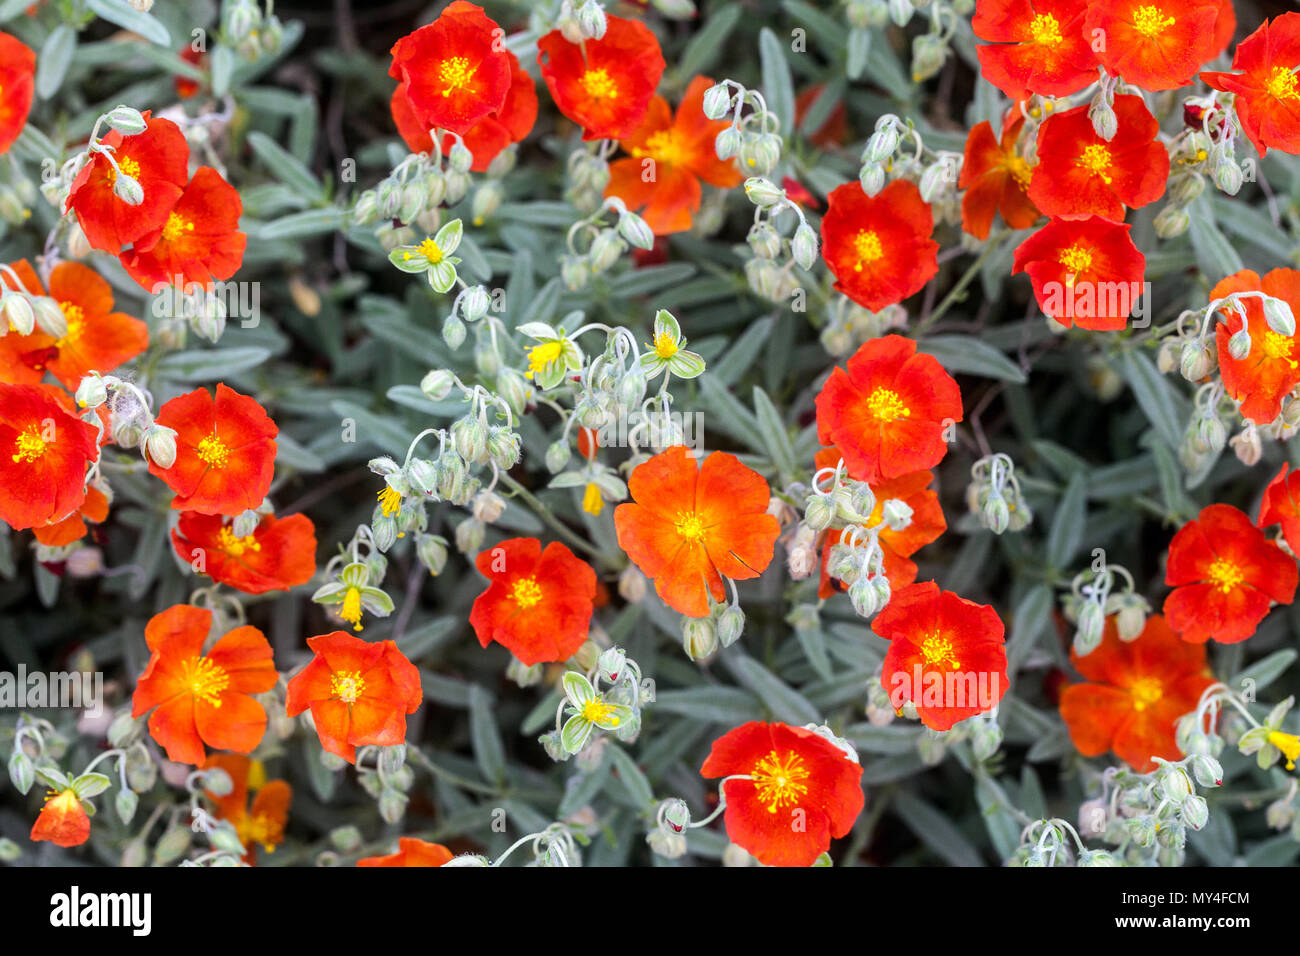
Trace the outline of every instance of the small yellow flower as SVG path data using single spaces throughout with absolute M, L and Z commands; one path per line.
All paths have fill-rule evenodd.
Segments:
M 604 505 L 604 500 L 599 489 L 595 482 L 589 482 L 585 488 L 582 505 L 584 511 L 597 517 L 603 511 Z
M 339 614 L 341 619 L 354 625 L 354 630 L 359 632 L 363 629 L 360 622 L 362 611 L 360 590 L 356 587 L 350 587 L 346 593 Z
M 1296 766 L 1296 760 L 1300 758 L 1300 736 L 1283 733 L 1279 731 L 1271 731 L 1268 737 L 1268 742 L 1280 750 L 1287 760 L 1286 769 L 1293 770 Z
M 402 495 L 390 486 L 386 484 L 382 490 L 378 493 L 378 499 L 384 517 L 390 517 L 401 510 Z
M 542 371 L 550 364 L 556 361 L 562 356 L 564 349 L 563 341 L 553 340 L 533 346 L 529 349 L 529 370 L 524 375 L 531 380 L 536 373 Z

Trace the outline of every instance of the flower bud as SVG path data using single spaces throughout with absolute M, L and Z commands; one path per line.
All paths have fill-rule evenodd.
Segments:
M 132 206 L 137 206 L 142 204 L 144 197 L 143 190 L 138 180 L 123 172 L 119 171 L 114 183 L 113 188 L 115 195 L 124 202 Z
M 1249 356 L 1252 345 L 1248 327 L 1244 326 L 1229 337 L 1228 346 L 1229 354 L 1236 360 L 1241 361 Z
M 806 221 L 797 228 L 791 242 L 791 253 L 794 260 L 800 267 L 806 270 L 811 270 L 816 263 L 819 251 L 819 244 L 816 232 Z
M 746 240 L 757 257 L 764 259 L 773 259 L 781 253 L 781 238 L 774 228 L 767 222 L 760 222 L 753 225 L 748 232 Z
M 1105 103 L 1094 102 L 1089 111 L 1089 117 L 1096 135 L 1107 142 L 1112 141 L 1117 133 L 1118 123 L 1117 115 L 1112 107 Z
M 149 460 L 164 469 L 171 468 L 175 462 L 177 453 L 176 440 L 177 433 L 171 428 L 153 423 L 145 431 L 143 441 L 144 452 Z
M 1246 428 L 1230 440 L 1229 444 L 1239 461 L 1248 467 L 1252 467 L 1259 462 L 1262 456 L 1262 445 L 1257 428 L 1249 423 Z
M 454 383 L 455 377 L 452 372 L 445 370 L 432 370 L 425 375 L 421 382 L 420 387 L 424 395 L 433 401 L 441 401 L 447 397 Z
M 617 587 L 619 595 L 625 600 L 633 604 L 640 603 L 647 595 L 647 582 L 644 574 L 633 565 L 629 565 L 620 574 Z
M 469 518 L 457 525 L 454 536 L 457 548 L 461 553 L 468 556 L 477 554 L 482 548 L 485 532 L 485 524 L 476 518 Z
M 1156 233 L 1159 238 L 1168 240 L 1179 236 L 1186 232 L 1190 225 L 1190 215 L 1183 209 L 1167 204 L 1155 217 L 1154 226 Z
M 1183 821 L 1187 826 L 1194 830 L 1200 830 L 1205 826 L 1208 820 L 1208 805 L 1204 798 L 1197 795 L 1186 798 L 1180 808 Z
M 835 508 L 826 496 L 818 494 L 811 494 L 808 499 L 805 508 L 805 522 L 813 531 L 818 532 L 824 530 L 829 527 L 835 516 Z
M 596 273 L 604 272 L 616 262 L 625 250 L 626 246 L 615 230 L 602 230 L 593 240 L 588 255 L 591 270 Z
M 1105 615 L 1103 606 L 1094 601 L 1084 601 L 1079 611 L 1073 645 L 1074 652 L 1081 657 L 1091 654 L 1100 644 L 1104 633 Z
M 726 161 L 737 155 L 740 150 L 742 141 L 740 132 L 733 126 L 729 126 L 721 131 L 715 139 L 715 153 L 719 160 Z
M 547 449 L 545 455 L 545 463 L 548 470 L 553 474 L 560 472 L 566 467 L 571 457 L 571 450 L 567 442 L 562 439 L 551 444 Z
M 1180 357 L 1180 372 L 1184 378 L 1190 382 L 1197 383 L 1210 374 L 1214 366 L 1214 356 L 1212 350 L 1201 340 L 1185 342 Z
M 444 340 L 451 349 L 456 350 L 464 341 L 467 334 L 466 326 L 455 314 L 447 316 L 442 326 L 441 333 Z
M 1170 200 L 1177 208 L 1184 208 L 1188 206 L 1204 192 L 1205 185 L 1204 177 L 1197 173 L 1185 173 L 1171 177 L 1169 189 Z
M 480 285 L 474 286 L 467 290 L 461 301 L 461 314 L 466 321 L 473 323 L 482 318 L 488 311 L 491 305 L 491 297 L 485 288 Z
M 626 212 L 620 216 L 618 223 L 618 231 L 629 244 L 646 251 L 652 248 L 655 240 L 653 231 L 642 217 L 632 212 Z
M 67 320 L 59 303 L 49 296 L 36 296 L 31 299 L 36 325 L 43 331 L 57 339 L 63 338 L 68 332 Z
M 1121 608 L 1116 617 L 1118 635 L 1121 641 L 1132 642 L 1140 636 L 1146 625 L 1147 608 L 1143 606 L 1143 603 L 1130 603 Z
M 765 178 L 756 176 L 745 179 L 744 188 L 747 198 L 755 205 L 763 209 L 767 209 L 782 203 L 785 199 L 785 191 Z
M 867 163 L 862 166 L 859 177 L 861 187 L 867 196 L 874 197 L 884 188 L 886 174 L 883 166 L 873 163 Z
M 878 602 L 878 592 L 873 586 L 870 578 L 863 576 L 854 581 L 848 588 L 848 595 L 856 613 L 860 616 L 869 619 L 881 608 Z
M 1295 335 L 1296 327 L 1296 321 L 1290 306 L 1284 300 L 1271 296 L 1265 296 L 1263 308 L 1266 321 L 1270 329 L 1280 335 L 1289 338 Z
M 35 769 L 33 761 L 20 747 L 16 747 L 8 760 L 8 772 L 10 780 L 20 794 L 28 794 L 35 780 Z
M 900 532 L 911 526 L 913 515 L 913 509 L 904 501 L 900 499 L 887 499 L 882 506 L 882 520 L 889 529 L 895 532 Z
M 733 604 L 728 606 L 717 618 L 717 636 L 722 647 L 729 647 L 739 639 L 743 632 L 745 624 L 745 614 L 738 605 Z
M 487 444 L 487 453 L 490 460 L 500 471 L 507 471 L 519 461 L 521 454 L 520 440 L 518 434 L 505 427 L 494 427 L 489 432 Z
M 1241 168 L 1232 158 L 1224 157 L 1216 166 L 1213 172 L 1213 177 L 1216 187 L 1229 195 L 1234 195 L 1241 190 L 1244 178 Z
M 471 512 L 473 516 L 487 524 L 494 524 L 505 510 L 506 504 L 501 497 L 492 492 L 482 491 L 474 497 Z
M 710 119 L 715 121 L 723 119 L 730 110 L 732 98 L 728 88 L 725 84 L 720 83 L 708 88 L 703 98 L 703 113 Z
M 7 320 L 11 329 L 25 336 L 31 334 L 35 327 L 35 312 L 30 299 L 24 292 L 4 292 L 0 297 L 0 318 Z
M 482 422 L 474 415 L 467 415 L 453 423 L 450 429 L 450 436 L 453 448 L 466 462 L 475 464 L 480 463 L 486 454 L 487 431 Z
M 913 82 L 921 83 L 935 76 L 943 66 L 948 52 L 946 44 L 934 34 L 926 33 L 914 37 L 912 45 L 912 54 L 911 69 Z
M 79 384 L 74 397 L 79 407 L 86 408 L 94 408 L 103 404 L 107 399 L 107 386 L 98 372 L 91 372 L 84 376 Z
M 441 536 L 425 534 L 419 534 L 416 538 L 415 548 L 417 558 L 433 577 L 439 575 L 445 567 L 448 555 L 447 542 Z
M 1222 785 L 1223 772 L 1222 767 L 1214 757 L 1202 753 L 1191 755 L 1189 764 L 1198 783 L 1204 787 L 1216 787 Z
M 712 619 L 706 618 L 684 618 L 682 629 L 684 650 L 690 659 L 696 661 L 709 656 L 717 650 L 718 644 L 716 627 Z
M 675 859 L 684 855 L 687 849 L 687 841 L 682 834 L 660 827 L 651 831 L 646 838 L 648 844 L 654 853 L 668 859 Z
M 767 176 L 774 170 L 780 159 L 781 144 L 779 137 L 773 134 L 762 134 L 744 140 L 741 145 L 739 155 L 743 167 L 761 176 Z

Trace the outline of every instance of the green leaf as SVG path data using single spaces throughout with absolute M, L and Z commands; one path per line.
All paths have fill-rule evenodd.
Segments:
M 983 866 L 983 862 L 977 850 L 947 816 L 906 790 L 899 790 L 893 797 L 892 809 L 925 846 L 950 865 L 969 867 Z
M 692 36 L 684 48 L 678 60 L 677 72 L 680 77 L 688 78 L 705 73 L 715 62 L 727 39 L 742 15 L 740 6 L 728 5 L 722 7 L 708 17 L 704 26 Z
M 790 436 L 781 419 L 779 413 L 764 390 L 755 386 L 752 393 L 758 427 L 766 452 L 776 465 L 783 479 L 793 477 L 799 470 Z
M 486 780 L 499 784 L 505 781 L 506 760 L 502 742 L 494 711 L 494 700 L 488 692 L 476 683 L 469 687 L 469 705 L 470 729 L 474 754 L 480 770 Z
M 224 380 L 242 371 L 262 365 L 271 356 L 268 349 L 256 346 L 199 350 L 189 350 L 170 354 L 159 360 L 156 370 L 159 377 L 184 382 L 203 382 Z
M 917 342 L 918 351 L 932 355 L 951 373 L 967 373 L 1023 385 L 1028 380 L 1026 374 L 997 349 L 973 336 L 963 335 L 945 335 L 925 338 Z
M 272 175 L 311 201 L 321 201 L 324 196 L 324 188 L 307 167 L 267 135 L 258 131 L 248 133 L 248 142 L 253 151 Z
M 995 789 L 989 784 L 984 776 L 979 775 L 976 782 L 975 794 L 987 830 L 996 852 L 1004 860 L 1010 858 L 1019 846 L 1022 827 L 1013 814 L 1013 808 L 1007 806 Z
M 75 54 L 77 42 L 76 32 L 68 24 L 60 23 L 48 36 L 40 51 L 37 61 L 35 75 L 35 90 L 40 99 L 50 99 L 59 89 Z
M 1120 358 L 1120 370 L 1147 418 L 1152 424 L 1160 438 L 1172 448 L 1177 449 L 1181 443 L 1184 420 L 1188 417 L 1190 408 L 1186 399 L 1175 392 L 1169 381 L 1161 375 L 1147 355 L 1136 351 L 1126 351 Z
M 297 212 L 263 224 L 255 230 L 256 237 L 263 241 L 279 239 L 295 239 L 331 233 L 342 229 L 346 223 L 346 217 L 343 211 L 335 207 L 325 207 Z
M 237 64 L 235 52 L 229 47 L 225 45 L 219 45 L 212 51 L 211 60 L 211 79 L 212 91 L 215 96 L 224 96 L 229 92 L 235 68 Z
M 1086 503 L 1087 483 L 1083 474 L 1076 473 L 1070 480 L 1057 506 L 1047 538 L 1045 557 L 1048 567 L 1063 572 L 1080 547 L 1086 521 Z
M 166 27 L 150 13 L 139 11 L 124 0 L 86 0 L 87 7 L 98 16 L 142 37 L 157 45 L 168 48 L 172 46 L 171 37 Z
M 746 656 L 736 648 L 722 658 L 741 684 L 754 692 L 777 720 L 796 725 L 821 722 L 820 714 L 808 700 L 757 661 Z
M 656 804 L 652 786 L 644 773 L 629 754 L 621 747 L 611 742 L 608 751 L 618 778 L 634 801 L 645 811 L 652 810 Z
M 1010 670 L 1015 670 L 1026 658 L 1040 636 L 1045 632 L 1050 621 L 1054 600 L 1052 588 L 1046 584 L 1037 584 L 1028 591 L 1016 606 L 1011 619 L 1012 623 L 1011 634 L 1007 644 L 1007 653 Z
M 732 726 L 758 719 L 762 716 L 762 709 L 753 695 L 740 688 L 721 685 L 710 685 L 678 690 L 658 690 L 653 708 L 654 713 L 676 714 L 707 722 Z
M 794 97 L 793 82 L 783 44 L 769 27 L 762 27 L 759 36 L 759 46 L 763 91 L 769 110 L 779 119 L 781 135 L 789 135 L 794 129 Z
M 1276 681 L 1300 655 L 1294 648 L 1285 648 L 1275 652 L 1246 668 L 1227 681 L 1228 686 L 1240 690 L 1246 680 L 1254 681 L 1254 691 L 1259 691 Z
M 1194 203 L 1190 213 L 1189 234 L 1199 269 L 1212 283 L 1243 269 L 1244 265 L 1240 255 L 1216 224 L 1214 209 L 1206 195 L 1202 194 Z

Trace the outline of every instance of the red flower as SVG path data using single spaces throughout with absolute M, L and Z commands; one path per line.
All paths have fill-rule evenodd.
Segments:
M 542 76 L 560 112 L 584 129 L 584 140 L 621 139 L 631 135 L 643 121 L 665 66 L 658 41 L 648 28 L 640 22 L 615 16 L 607 16 L 607 30 L 600 40 L 587 39 L 581 44 L 570 43 L 557 28 L 538 40 Z
M 1039 128 L 1037 144 L 1038 164 L 1028 190 L 1029 199 L 1044 213 L 1056 218 L 1084 219 L 1094 215 L 1120 223 L 1125 217 L 1125 207 L 1138 208 L 1155 201 L 1165 192 L 1170 166 L 1169 153 L 1158 139 L 1159 124 L 1138 95 L 1115 96 L 1114 107 L 1118 122 L 1117 133 L 1109 143 L 1095 133 L 1087 104 L 1047 118 Z
M 199 168 L 163 221 L 137 239 L 133 247 L 120 255 L 121 262 L 131 276 L 147 291 L 159 283 L 182 285 L 197 283 L 207 289 L 214 282 L 229 279 L 240 268 L 248 237 L 237 229 L 243 206 L 238 192 L 214 169 L 205 166 Z
M 89 817 L 74 790 L 69 788 L 56 793 L 50 792 L 30 833 L 32 841 L 49 841 L 61 847 L 69 848 L 83 844 L 89 839 L 91 827 Z
M 201 82 L 178 74 L 175 78 L 174 83 L 177 94 L 181 99 L 188 99 L 198 94 L 202 86 Z M 195 49 L 192 43 L 182 48 L 179 52 L 179 58 L 183 63 L 194 66 L 200 66 L 206 58 L 206 54 L 201 50 Z
M 151 460 L 149 470 L 176 493 L 172 509 L 210 514 L 237 515 L 262 504 L 273 476 L 278 428 L 258 402 L 218 383 L 215 401 L 203 387 L 167 402 L 159 411 L 155 422 L 177 431 L 177 455 L 172 467 L 164 469 Z
M 930 238 L 934 225 L 930 207 L 922 200 L 918 188 L 906 180 L 895 180 L 874 197 L 867 197 L 858 182 L 842 184 L 828 195 L 828 208 L 821 225 L 824 258 L 836 279 L 835 288 L 866 308 L 876 312 L 919 291 L 936 273 L 938 244 Z
M 1098 79 L 1096 60 L 1083 29 L 1083 21 L 1087 5 L 1085 0 L 979 0 L 972 24 L 975 35 L 993 45 L 979 45 L 976 49 L 982 76 L 1013 100 L 1021 100 L 1031 95 L 1066 96 L 1082 89 Z
M 1225 308 L 1226 322 L 1216 324 L 1216 342 L 1222 380 L 1227 394 L 1239 403 L 1242 416 L 1260 425 L 1272 422 L 1281 411 L 1281 401 L 1300 381 L 1300 330 L 1289 338 L 1269 329 L 1260 298 L 1253 297 L 1239 300 L 1246 312 L 1246 322 L 1251 340 L 1251 352 L 1243 359 L 1233 358 L 1228 348 L 1230 336 L 1242 328 L 1242 319 L 1235 309 Z M 1220 281 L 1210 292 L 1211 301 L 1239 292 L 1261 291 L 1284 300 L 1300 315 L 1300 272 L 1286 267 L 1269 271 L 1263 278 L 1251 270 L 1243 270 Z
M 1235 49 L 1232 67 L 1242 73 L 1204 72 L 1200 78 L 1212 88 L 1235 94 L 1235 106 L 1243 129 L 1262 157 L 1270 147 L 1292 154 L 1300 153 L 1300 82 L 1295 74 L 1300 65 L 1300 13 L 1291 12 L 1265 22 Z
M 833 149 L 843 145 L 849 137 L 847 119 L 847 110 L 842 96 L 819 128 L 806 135 L 810 143 L 823 149 Z M 826 87 L 822 84 L 817 84 L 807 88 L 796 97 L 795 106 L 794 128 L 802 131 L 805 115 L 819 99 Z
M 1061 693 L 1060 710 L 1074 744 L 1083 756 L 1094 757 L 1112 751 L 1141 774 L 1155 769 L 1154 756 L 1174 762 L 1183 756 L 1176 742 L 1176 723 L 1182 716 L 1195 710 L 1202 692 L 1212 681 L 1206 662 L 1205 646 L 1181 641 L 1161 615 L 1149 616 L 1141 634 L 1130 643 L 1120 640 L 1114 618 L 1107 619 L 1101 645 L 1083 658 L 1071 651 L 1071 662 L 1089 683 L 1069 684 Z
M 785 191 L 787 198 L 806 209 L 818 210 L 822 207 L 820 201 L 798 181 L 788 176 L 782 178 L 781 188 Z
M 967 138 L 958 188 L 965 190 L 962 200 L 962 225 L 966 232 L 982 240 L 988 238 L 995 213 L 1001 213 L 1003 220 L 1013 229 L 1029 228 L 1041 215 L 1027 193 L 1033 171 L 1017 150 L 1017 142 L 1024 125 L 1024 116 L 1014 107 L 1004 121 L 1001 142 L 996 138 L 988 121 L 977 124 Z
M 1144 292 L 1145 258 L 1134 244 L 1129 234 L 1131 227 L 1095 216 L 1082 220 L 1054 219 L 1019 245 L 1014 253 L 1012 274 L 1027 273 L 1040 308 L 1062 325 L 1094 330 L 1119 330 L 1126 327 L 1128 317 Z
M 874 633 L 891 642 L 884 661 L 881 681 L 896 709 L 908 700 L 914 704 L 922 724 L 934 730 L 947 730 L 960 721 L 993 708 L 1009 688 L 1003 623 L 991 606 L 980 605 L 939 588 L 934 582 L 915 583 L 894 593 L 885 608 L 872 620 Z
M 767 511 L 771 492 L 765 479 L 729 453 L 713 452 L 700 467 L 684 446 L 671 447 L 634 468 L 628 481 L 632 501 L 615 508 L 615 525 L 619 545 L 642 572 L 655 580 L 656 592 L 672 609 L 695 618 L 709 615 L 709 594 L 718 603 L 726 599 L 722 576 L 741 581 L 758 577 L 770 565 L 781 526 Z
M 93 270 L 77 262 L 61 262 L 51 271 L 49 294 L 60 306 L 67 324 L 67 333 L 58 339 L 38 329 L 25 336 L 12 332 L 0 339 L 0 379 L 25 384 L 37 384 L 47 369 L 68 389 L 75 390 L 84 375 L 92 371 L 108 373 L 145 351 L 148 345 L 148 328 L 143 321 L 113 310 L 114 298 L 110 284 Z M 12 266 L 26 289 L 35 295 L 45 295 L 39 279 L 25 259 Z
M 76 511 L 64 519 L 45 526 L 37 526 L 32 529 L 36 540 L 47 547 L 61 547 L 80 540 L 88 533 L 87 521 L 98 524 L 106 520 L 109 513 L 109 498 L 98 488 L 91 484 L 87 489 L 85 500 Z
M 724 820 L 728 838 L 768 866 L 811 866 L 829 847 L 831 838 L 844 837 L 852 828 L 865 803 L 860 781 L 862 769 L 856 758 L 814 731 L 781 723 L 748 722 L 715 740 L 700 772 L 706 778 L 728 777 L 722 784 L 726 805 Z
M 12 385 L 0 383 L 0 519 L 16 530 L 54 523 L 68 517 L 81 506 L 86 497 L 85 482 L 88 465 L 98 457 L 96 428 L 70 414 L 39 385 Z
M 1109 74 L 1150 91 L 1174 89 L 1190 82 L 1198 67 L 1215 55 L 1220 0 L 1102 0 L 1089 3 L 1084 23 L 1085 36 L 1104 36 L 1104 44 L 1097 50 L 1097 57 Z
M 521 141 L 531 132 L 538 113 L 538 99 L 533 81 L 522 68 L 514 54 L 506 50 L 505 54 L 509 62 L 511 74 L 511 84 L 501 108 L 477 121 L 461 137 L 473 156 L 472 171 L 484 171 L 502 150 L 512 143 Z M 412 152 L 431 152 L 433 147 L 431 129 L 424 126 L 411 105 L 403 83 L 394 93 L 390 104 L 394 120 L 400 134 Z M 454 142 L 452 134 L 446 134 L 442 146 L 444 153 L 450 150 Z
M 0 154 L 7 152 L 22 131 L 28 117 L 34 94 L 34 74 L 36 57 L 33 51 L 16 38 L 0 31 Z
M 261 631 L 251 626 L 241 626 L 222 636 L 205 656 L 202 651 L 212 625 L 211 611 L 182 603 L 155 615 L 146 626 L 145 635 L 151 656 L 133 694 L 132 716 L 137 718 L 152 710 L 148 725 L 151 736 L 165 749 L 169 760 L 198 766 L 205 760 L 205 746 L 248 754 L 261 742 L 268 718 L 264 709 L 251 695 L 271 690 L 278 680 L 270 646 Z
M 675 116 L 663 97 L 653 96 L 643 123 L 620 143 L 630 157 L 613 162 L 609 167 L 610 179 L 604 195 L 620 197 L 630 209 L 639 211 L 656 236 L 685 231 L 691 227 L 693 214 L 700 209 L 702 192 L 700 180 L 720 188 L 731 188 L 743 179 L 732 163 L 718 160 L 714 148 L 714 138 L 728 123 L 706 119 L 702 107 L 704 92 L 714 84 L 709 78 L 700 76 L 692 79 Z
M 390 855 L 363 858 L 357 861 L 357 867 L 433 867 L 442 866 L 454 858 L 452 852 L 442 845 L 408 837 L 400 837 L 399 842 L 399 852 Z
M 478 554 L 475 565 L 491 583 L 474 603 L 469 620 L 483 648 L 495 640 L 526 665 L 567 660 L 583 645 L 588 634 L 596 591 L 595 571 L 559 542 L 551 542 L 543 551 L 539 540 L 532 538 L 513 538 Z
M 292 799 L 292 788 L 285 780 L 258 783 L 264 776 L 260 762 L 255 764 L 248 757 L 236 754 L 215 753 L 209 756 L 202 769 L 220 768 L 230 774 L 232 790 L 223 797 L 204 791 L 215 805 L 217 818 L 229 822 L 234 826 L 240 842 L 247 851 L 242 861 L 250 865 L 255 865 L 258 845 L 269 854 L 284 841 L 284 829 Z M 250 807 L 248 800 L 250 789 L 256 791 Z
M 251 534 L 238 538 L 223 516 L 186 511 L 181 515 L 177 527 L 170 535 L 176 552 L 181 559 L 211 576 L 213 580 L 251 594 L 258 594 L 273 590 L 286 590 L 309 581 L 315 571 L 316 541 L 313 522 L 305 515 L 297 514 L 280 519 L 266 514 Z
M 173 121 L 154 117 L 145 112 L 146 130 L 128 137 L 111 130 L 101 141 L 102 145 L 113 148 L 113 165 L 104 153 L 95 151 L 74 180 L 66 206 L 74 211 L 90 246 L 117 256 L 123 244 L 135 242 L 164 226 L 187 181 L 189 149 L 183 133 Z M 119 170 L 137 180 L 143 192 L 143 202 L 133 206 L 118 197 L 114 190 Z
M 1170 542 L 1165 583 L 1173 587 L 1164 604 L 1164 615 L 1185 641 L 1201 643 L 1211 639 L 1224 643 L 1235 643 L 1249 638 L 1269 611 L 1271 602 L 1291 603 L 1298 582 L 1296 561 L 1268 539 L 1240 510 L 1225 504 L 1213 504 L 1202 510 L 1197 518 L 1182 527 Z
M 391 50 L 393 61 L 388 74 L 398 80 L 418 127 L 427 135 L 431 129 L 441 129 L 463 135 L 482 119 L 502 109 L 512 82 L 509 58 L 504 46 L 504 31 L 477 6 L 462 0 L 454 0 L 435 21 L 398 40 Z
M 423 699 L 419 672 L 391 640 L 373 644 L 340 630 L 311 638 L 306 641 L 316 657 L 288 682 L 286 702 L 287 714 L 293 718 L 309 708 L 323 749 L 355 764 L 356 746 L 396 746 L 406 739 L 406 716 L 417 711 Z
M 1289 464 L 1284 462 L 1280 470 L 1265 490 L 1256 524 L 1260 529 L 1280 523 L 1284 539 L 1293 553 L 1300 553 L 1300 470 L 1293 471 L 1288 476 Z
M 955 381 L 932 356 L 917 352 L 915 341 L 892 334 L 865 342 L 847 362 L 847 371 L 836 367 L 816 398 L 818 436 L 821 443 L 836 445 L 850 474 L 871 484 L 930 468 L 943 458 L 947 450 L 946 430 L 962 418 L 961 394 Z

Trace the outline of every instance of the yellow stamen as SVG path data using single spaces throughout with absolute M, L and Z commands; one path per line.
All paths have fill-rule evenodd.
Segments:
M 1266 93 L 1276 99 L 1300 99 L 1300 84 L 1295 73 L 1289 68 L 1279 65 L 1273 67 L 1270 77 L 1266 84 Z
M 402 495 L 390 486 L 386 485 L 378 494 L 378 500 L 384 517 L 390 517 L 401 510 Z
M 427 238 L 420 243 L 418 247 L 419 253 L 425 257 L 430 264 L 437 264 L 441 262 L 444 256 L 442 251 L 432 238 Z M 410 258 L 409 253 L 406 258 Z
M 1074 279 L 1092 267 L 1093 259 L 1091 252 L 1076 244 L 1066 249 L 1061 253 L 1059 261 L 1068 271 L 1067 285 L 1073 286 Z
M 349 704 L 355 703 L 364 692 L 366 683 L 359 671 L 332 673 L 330 689 L 331 696 Z
M 252 534 L 242 537 L 237 537 L 229 526 L 223 526 L 219 532 L 219 548 L 232 557 L 240 557 L 247 551 L 261 552 L 261 545 Z
M 1237 565 L 1223 558 L 1218 558 L 1210 566 L 1207 573 L 1207 580 L 1219 589 L 1220 593 L 1227 594 L 1244 581 L 1244 574 Z
M 197 657 L 185 662 L 182 667 L 182 680 L 194 696 L 204 701 L 214 708 L 219 708 L 222 703 L 220 696 L 228 687 L 230 679 L 226 670 L 205 657 Z
M 1150 677 L 1137 679 L 1130 688 L 1130 692 L 1133 698 L 1133 705 L 1135 710 L 1142 711 L 1158 702 L 1163 696 L 1163 685 L 1158 679 Z
M 84 322 L 85 318 L 84 311 L 81 307 L 70 302 L 59 302 L 59 306 L 64 316 L 67 328 L 65 334 L 56 343 L 56 347 L 62 348 L 79 340 L 82 336 L 84 329 Z
M 867 408 L 870 414 L 879 422 L 886 423 L 909 417 L 911 412 L 896 392 L 879 386 L 872 392 L 867 401 Z
M 116 156 L 114 161 L 118 164 L 116 169 L 110 166 L 108 177 L 110 183 L 115 183 L 118 177 L 119 172 L 138 181 L 141 169 L 140 164 L 135 160 L 126 156 Z
M 1051 14 L 1040 14 L 1035 16 L 1030 26 L 1030 32 L 1033 42 L 1054 48 L 1063 42 L 1058 21 Z
M 1267 358 L 1286 361 L 1291 369 L 1297 368 L 1299 363 L 1292 358 L 1292 350 L 1295 343 L 1293 339 L 1270 330 L 1264 334 L 1263 349 Z
M 1112 157 L 1108 148 L 1099 144 L 1093 144 L 1086 147 L 1075 165 L 1083 167 L 1100 177 L 1105 184 L 1110 185 L 1113 181 L 1107 170 L 1112 166 Z
M 669 359 L 679 351 L 679 347 L 670 334 L 666 332 L 662 332 L 655 335 L 653 348 L 657 357 L 665 359 Z
M 688 157 L 687 149 L 671 129 L 657 131 L 649 136 L 643 148 L 634 148 L 632 152 L 634 157 L 639 158 L 650 156 L 658 162 L 668 164 L 682 164 Z
M 49 443 L 44 440 L 39 426 L 32 425 L 19 434 L 15 444 L 16 453 L 12 455 L 12 461 L 16 463 L 30 463 L 42 457 Z
M 678 513 L 675 528 L 677 535 L 693 543 L 701 543 L 705 536 L 705 525 L 696 512 L 687 512 L 683 511 Z
M 511 597 L 521 609 L 530 609 L 542 601 L 543 593 L 535 578 L 530 576 L 516 580 L 513 584 L 511 590 Z
M 162 232 L 162 237 L 165 241 L 172 242 L 182 237 L 184 233 L 193 231 L 194 227 L 193 222 L 185 219 L 173 211 L 169 215 Z
M 360 590 L 356 587 L 350 587 L 345 594 L 339 614 L 341 619 L 354 625 L 354 630 L 359 632 L 363 629 L 360 623 L 362 611 Z
M 1010 172 L 1022 191 L 1028 187 L 1032 176 L 1032 169 L 1022 157 L 1013 154 L 1005 160 L 1004 167 Z
M 196 454 L 202 461 L 215 468 L 224 468 L 229 462 L 229 449 L 222 440 L 214 434 L 203 438 L 196 449 Z
M 586 94 L 594 99 L 615 99 L 618 95 L 617 85 L 604 68 L 586 71 L 580 79 L 580 83 Z
M 533 378 L 536 373 L 544 370 L 547 366 L 556 361 L 562 356 L 564 349 L 563 343 L 557 340 L 546 342 L 530 347 L 529 352 L 529 370 L 525 374 L 527 378 Z
M 801 756 L 790 750 L 782 754 L 773 750 L 758 761 L 750 775 L 756 786 L 756 798 L 771 813 L 775 814 L 778 808 L 794 804 L 809 791 L 806 782 L 811 775 Z
M 594 697 L 584 704 L 580 714 L 585 719 L 593 723 L 612 723 L 616 725 L 619 721 L 616 717 L 611 719 L 610 714 L 614 710 L 614 706 Z
M 858 261 L 854 268 L 858 272 L 863 271 L 864 265 L 870 265 L 884 256 L 884 249 L 879 237 L 875 231 L 863 230 L 854 237 L 853 244 Z
M 604 506 L 604 500 L 599 488 L 594 482 L 590 482 L 585 486 L 582 504 L 583 510 L 587 513 L 597 516 L 602 513 Z
M 920 648 L 927 664 L 939 666 L 946 664 L 952 669 L 956 669 L 959 665 L 952 644 L 950 640 L 936 633 L 925 640 Z
M 462 57 L 452 57 L 440 63 L 439 72 L 439 79 L 444 86 L 441 95 L 448 98 L 456 90 L 466 90 L 470 89 L 472 79 L 476 71 L 470 64 L 469 59 Z
M 1176 21 L 1173 17 L 1165 17 L 1162 9 L 1152 5 L 1139 7 L 1134 13 L 1133 24 L 1138 31 L 1149 39 L 1154 39 L 1161 34 L 1169 27 L 1174 25 Z
M 1283 733 L 1278 731 L 1271 731 L 1268 737 L 1268 742 L 1280 750 L 1287 760 L 1286 769 L 1293 770 L 1296 766 L 1296 760 L 1300 758 L 1300 738 L 1296 735 Z

